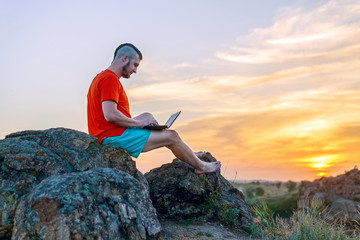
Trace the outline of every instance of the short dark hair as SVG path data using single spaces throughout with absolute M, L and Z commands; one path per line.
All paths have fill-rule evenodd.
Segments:
M 134 51 L 133 53 L 134 50 L 139 57 L 141 61 L 142 59 L 142 54 L 139 49 L 134 46 L 133 44 L 129 43 L 124 43 L 120 45 L 116 48 L 116 49 L 114 53 L 114 56 L 113 61 L 114 61 L 120 49 L 125 48 L 125 49 L 122 50 L 125 50 L 124 53 L 124 54 L 128 54 L 130 58 L 134 57 Z M 126 51 L 126 46 L 131 48 L 129 52 L 129 48 L 128 49 L 127 51 Z M 133 51 L 131 51 L 132 49 Z

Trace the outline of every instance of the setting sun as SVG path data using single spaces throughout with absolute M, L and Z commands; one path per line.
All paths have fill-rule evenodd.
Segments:
M 321 169 L 325 167 L 326 166 L 325 163 L 317 163 L 313 165 L 315 168 L 321 168 Z
M 317 169 L 323 169 L 327 168 L 331 166 L 333 162 L 335 162 L 338 157 L 337 155 L 328 155 L 330 156 L 325 156 L 308 159 L 309 163 L 310 161 L 310 166 Z
M 320 172 L 315 175 L 319 177 L 323 177 L 327 174 L 324 172 Z

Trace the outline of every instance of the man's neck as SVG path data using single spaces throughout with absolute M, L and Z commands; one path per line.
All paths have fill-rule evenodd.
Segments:
M 116 67 L 112 65 L 110 65 L 107 69 L 113 72 L 120 78 L 122 75 L 122 71 Z

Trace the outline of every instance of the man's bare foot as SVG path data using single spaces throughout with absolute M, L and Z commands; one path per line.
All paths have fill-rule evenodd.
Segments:
M 194 152 L 195 155 L 199 158 L 203 157 L 206 153 L 207 152 L 201 152 L 203 151 L 199 152 Z
M 217 161 L 218 162 L 203 162 L 204 164 L 203 169 L 199 170 L 200 169 L 195 169 L 195 174 L 199 175 L 205 173 L 210 173 L 215 172 L 219 170 L 220 170 L 221 166 L 221 162 Z

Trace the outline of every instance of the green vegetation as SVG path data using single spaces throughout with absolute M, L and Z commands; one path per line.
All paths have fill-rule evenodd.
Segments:
M 303 184 L 298 184 L 290 180 L 286 183 L 278 182 L 264 182 L 256 181 L 248 183 L 233 183 L 234 186 L 240 189 L 245 193 L 246 201 L 249 206 L 253 206 L 257 204 L 261 201 L 264 201 L 267 205 L 269 209 L 273 212 L 275 216 L 286 218 L 289 218 L 297 208 L 298 194 L 299 187 Z
M 205 183 L 205 185 L 209 193 L 205 200 L 205 204 L 204 207 L 206 211 L 208 211 L 209 215 L 216 213 L 222 223 L 228 226 L 232 227 L 236 227 L 237 225 L 236 219 L 237 219 L 239 214 L 239 210 L 235 208 L 230 209 L 229 207 L 220 201 L 221 199 L 218 189 L 215 189 L 214 187 L 209 181 L 206 177 L 201 176 L 201 178 Z
M 297 204 L 299 197 L 299 189 L 308 182 L 302 181 L 300 184 L 290 181 L 284 183 L 278 182 L 263 182 L 255 181 L 248 183 L 233 183 L 234 186 L 242 190 L 245 195 L 247 203 L 256 215 L 256 217 L 253 225 L 249 226 L 249 232 L 252 236 L 267 239 L 290 240 L 351 240 L 360 239 L 360 231 L 359 224 L 350 227 L 338 220 L 329 217 L 328 213 L 321 203 L 313 202 L 311 207 L 302 211 L 297 211 Z M 257 194 L 256 188 L 263 188 L 264 194 Z M 331 218 L 333 222 L 328 222 Z
M 212 233 L 208 232 L 207 232 L 204 234 L 208 237 L 214 237 L 214 235 Z
M 14 200 L 13 195 L 9 195 L 8 198 L 8 202 L 10 203 Z
M 4 199 L 5 198 L 7 203 L 9 203 L 13 202 L 14 198 L 15 197 L 11 194 L 7 195 L 7 193 L 3 192 L 2 191 L 1 195 Z
M 314 202 L 310 208 L 303 211 L 296 211 L 287 221 L 286 219 L 274 216 L 274 212 L 270 210 L 265 202 L 261 202 L 252 208 L 258 219 L 257 223 L 256 223 L 250 227 L 251 235 L 258 237 L 263 237 L 267 239 L 292 240 L 353 240 L 360 239 L 360 233 L 354 229 L 352 231 L 346 230 L 346 226 L 338 221 L 329 222 L 325 220 L 327 213 L 320 205 Z
M 286 188 L 287 186 L 288 192 L 291 192 L 295 190 L 297 185 L 297 183 L 290 180 L 285 184 Z
M 296 210 L 297 208 L 297 204 L 299 197 L 298 198 L 298 193 L 295 192 L 283 197 L 270 198 L 265 201 L 271 211 L 274 212 L 275 216 L 281 217 L 283 218 L 287 218 L 291 217 Z

